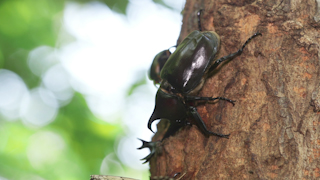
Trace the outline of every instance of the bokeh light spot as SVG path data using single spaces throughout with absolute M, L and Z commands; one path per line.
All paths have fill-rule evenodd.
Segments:
M 55 99 L 53 94 L 49 91 L 43 88 L 38 88 L 31 91 L 30 94 L 26 94 L 22 101 L 21 113 L 21 117 L 23 121 L 26 125 L 43 126 L 47 125 L 48 124 L 53 121 L 56 116 L 58 109 L 58 104 L 56 99 Z
M 0 69 L 0 85 L 1 83 L 0 90 L 0 112 L 9 119 L 13 119 L 18 118 L 19 113 L 17 113 L 19 110 L 21 100 L 24 94 L 26 94 L 28 91 L 26 86 L 20 77 L 16 74 L 15 73 L 8 70 Z
M 47 46 L 41 46 L 36 48 L 29 53 L 28 61 L 28 65 L 31 70 L 35 75 L 40 76 L 53 65 L 58 63 L 58 59 L 54 50 L 54 48 Z
M 118 176 L 122 174 L 124 174 L 124 170 L 120 163 L 117 159 L 114 153 L 110 153 L 112 154 L 107 155 L 103 160 L 101 164 L 100 171 L 101 174 L 115 175 Z
M 65 147 L 65 143 L 63 139 L 58 134 L 51 132 L 47 131 L 45 132 L 39 132 L 35 134 L 30 137 L 30 142 L 27 148 L 27 156 L 30 162 L 34 168 L 39 169 L 43 169 L 47 165 L 53 164 L 60 159 L 59 157 L 63 151 Z
M 57 100 L 59 101 L 60 105 L 64 105 L 68 103 L 73 96 L 74 92 L 70 84 L 69 79 L 69 75 L 66 71 L 61 65 L 62 64 L 58 64 L 54 66 L 53 66 L 49 69 L 46 72 L 43 76 L 43 80 L 44 86 L 52 92 Z
M 131 137 L 127 136 L 120 140 L 118 147 L 118 155 L 121 161 L 125 164 L 132 168 L 139 170 L 149 169 L 147 168 L 149 168 L 148 164 L 142 164 L 143 161 L 139 160 L 145 157 L 150 153 L 149 149 L 143 149 L 138 151 L 137 149 L 139 146 L 140 148 L 142 144 L 140 140 L 139 140 L 135 137 L 129 136 Z

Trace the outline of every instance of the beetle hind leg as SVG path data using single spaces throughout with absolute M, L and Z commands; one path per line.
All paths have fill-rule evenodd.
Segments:
M 198 128 L 207 136 L 214 135 L 214 136 L 223 137 L 229 139 L 229 135 L 231 134 L 224 135 L 226 134 L 219 134 L 208 130 L 202 119 L 198 113 L 195 107 L 190 106 L 188 110 L 188 111 L 194 120 Z
M 235 58 L 237 56 L 241 55 L 243 51 L 243 50 L 245 47 L 250 41 L 252 39 L 260 35 L 263 35 L 259 32 L 256 33 L 249 38 L 247 40 L 240 49 L 236 52 L 230 54 L 219 59 L 215 61 L 215 63 L 211 66 L 209 71 L 211 71 L 217 67 L 221 62 L 231 59 Z

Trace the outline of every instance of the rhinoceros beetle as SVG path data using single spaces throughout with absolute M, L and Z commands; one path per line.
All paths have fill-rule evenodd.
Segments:
M 156 103 L 155 108 L 148 122 L 148 127 L 152 132 L 151 125 L 156 119 L 167 119 L 170 121 L 170 125 L 161 141 L 172 135 L 182 127 L 191 123 L 186 119 L 193 119 L 193 121 L 202 132 L 207 136 L 214 135 L 227 138 L 229 135 L 220 134 L 209 131 L 197 111 L 195 104 L 196 101 L 203 101 L 205 102 L 217 100 L 224 100 L 234 104 L 235 101 L 222 97 L 218 97 L 214 98 L 210 97 L 201 97 L 195 96 L 201 89 L 205 81 L 211 72 L 221 63 L 239 56 L 249 41 L 262 33 L 257 32 L 246 41 L 240 49 L 236 52 L 215 60 L 220 47 L 220 38 L 214 31 L 207 31 L 201 32 L 202 29 L 200 20 L 201 10 L 198 13 L 198 21 L 199 31 L 194 31 L 187 36 L 179 45 L 174 53 L 168 55 L 166 50 L 159 53 L 155 58 L 149 72 L 150 79 L 154 80 L 154 84 L 161 83 L 156 96 Z M 150 148 L 150 154 L 143 159 L 146 164 L 156 152 L 156 144 L 159 142 L 148 142 L 140 139 L 144 145 L 137 149 Z M 160 56 L 164 58 L 164 64 L 162 67 L 159 60 Z
M 161 80 L 160 73 L 164 65 L 170 56 L 171 55 L 170 48 L 175 47 L 177 47 L 177 45 L 175 46 L 173 46 L 166 50 L 164 50 L 158 53 L 154 58 L 150 68 L 149 69 L 148 73 L 149 79 L 153 81 L 154 83 L 154 85 L 159 84 L 160 84 Z M 204 9 L 200 9 L 197 14 L 198 16 L 198 27 L 199 31 L 202 31 L 201 23 L 200 18 L 201 13 L 203 10 Z M 175 123 L 175 125 L 181 126 L 181 124 L 179 123 Z
M 154 110 L 148 122 L 148 127 L 152 132 L 151 125 L 156 119 L 167 119 L 170 121 L 170 125 L 163 138 L 164 139 L 172 135 L 182 127 L 189 123 L 186 119 L 192 119 L 193 121 L 205 136 L 215 135 L 216 136 L 228 138 L 229 135 L 216 133 L 208 130 L 205 124 L 196 109 L 195 104 L 196 101 L 213 101 L 218 99 L 228 101 L 234 105 L 235 101 L 222 97 L 201 97 L 195 96 L 202 88 L 206 79 L 213 70 L 221 63 L 234 58 L 242 54 L 243 50 L 250 40 L 262 33 L 257 32 L 249 38 L 238 51 L 223 57 L 216 60 L 220 45 L 220 37 L 213 31 L 202 31 L 195 30 L 186 37 L 177 47 L 174 53 L 172 53 L 163 67 L 160 74 L 161 83 L 156 95 L 156 101 Z M 200 16 L 201 11 L 197 14 Z

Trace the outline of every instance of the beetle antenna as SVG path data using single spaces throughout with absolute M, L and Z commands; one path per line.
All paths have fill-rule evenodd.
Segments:
M 204 9 L 200 9 L 197 14 L 198 18 L 198 27 L 199 31 L 202 31 L 201 22 L 201 13 L 203 10 Z

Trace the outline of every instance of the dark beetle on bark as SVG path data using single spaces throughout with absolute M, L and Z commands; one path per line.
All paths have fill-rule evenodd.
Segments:
M 196 95 L 202 88 L 205 81 L 211 73 L 211 72 L 217 68 L 219 64 L 227 60 L 230 60 L 241 54 L 249 41 L 255 37 L 262 34 L 258 32 L 249 38 L 238 51 L 218 59 L 216 57 L 220 48 L 220 37 L 213 31 L 201 31 L 200 16 L 201 10 L 198 14 L 199 29 L 200 31 L 196 30 L 191 33 L 178 45 L 176 51 L 169 56 L 162 69 L 160 69 L 160 87 L 157 92 L 156 99 L 155 108 L 148 122 L 148 127 L 152 132 L 151 125 L 156 119 L 167 119 L 170 121 L 170 125 L 162 139 L 162 140 L 172 135 L 185 125 L 190 124 L 189 119 L 197 126 L 204 135 L 208 136 L 213 135 L 221 137 L 228 138 L 230 134 L 221 134 L 213 132 L 208 129 L 197 111 L 195 105 L 197 101 L 205 102 L 217 100 L 224 100 L 234 104 L 235 101 L 222 97 L 198 97 Z M 155 152 L 155 144 L 151 144 L 151 142 L 142 141 L 143 145 L 139 149 L 147 147 L 150 148 L 151 152 L 144 160 L 149 161 Z

